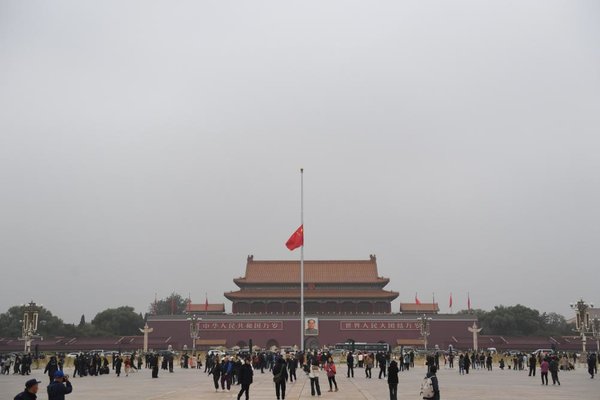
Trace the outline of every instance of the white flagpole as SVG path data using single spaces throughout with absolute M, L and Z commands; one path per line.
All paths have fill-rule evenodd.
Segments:
M 301 335 L 301 344 L 300 349 L 304 352 L 305 348 L 304 337 L 304 298 L 304 234 L 303 207 L 303 168 L 300 169 L 301 177 L 301 222 L 303 239 L 303 243 L 301 247 L 300 273 L 300 309 L 301 319 L 300 323 Z

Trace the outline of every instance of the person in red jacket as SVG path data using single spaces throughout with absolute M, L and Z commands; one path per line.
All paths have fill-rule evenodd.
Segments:
M 542 362 L 540 366 L 541 377 L 542 381 L 542 385 L 548 385 L 548 379 L 549 363 L 546 357 Z
M 324 369 L 327 374 L 327 376 L 330 388 L 329 392 L 333 392 L 333 385 L 335 385 L 335 392 L 337 392 L 338 388 L 336 380 L 336 366 L 332 358 L 333 357 L 329 357 L 326 364 L 325 365 Z

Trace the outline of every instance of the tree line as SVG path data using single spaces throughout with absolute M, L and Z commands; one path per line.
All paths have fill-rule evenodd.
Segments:
M 463 314 L 472 314 L 476 315 L 479 321 L 479 326 L 483 328 L 481 334 L 486 335 L 527 336 L 551 336 L 572 335 L 574 331 L 574 325 L 568 323 L 565 317 L 557 313 L 552 312 L 548 313 L 541 313 L 537 310 L 518 304 L 514 306 L 496 306 L 493 310 L 487 311 L 479 309 L 469 310 L 463 310 L 458 313 Z
M 66 323 L 60 318 L 44 307 L 39 307 L 38 326 L 37 334 L 48 337 L 59 336 L 90 337 L 97 336 L 116 336 L 139 335 L 139 328 L 143 326 L 145 317 L 140 313 L 136 313 L 133 307 L 126 306 L 115 308 L 110 308 L 100 312 L 88 323 L 82 314 L 79 324 L 74 324 Z M 0 314 L 0 337 L 19 337 L 22 333 L 22 321 L 25 306 L 12 306 L 7 312 Z

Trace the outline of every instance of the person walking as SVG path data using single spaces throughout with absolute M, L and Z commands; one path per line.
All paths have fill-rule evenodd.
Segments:
M 365 356 L 365 374 L 366 378 L 371 379 L 372 377 L 372 369 L 374 365 L 374 359 L 372 354 L 368 354 L 370 355 Z
M 399 369 L 396 361 L 392 360 L 388 368 L 387 373 L 387 380 L 389 388 L 390 400 L 397 400 L 397 396 L 398 380 L 399 382 L 398 375 Z
M 53 382 L 47 387 L 48 400 L 65 400 L 65 395 L 70 394 L 73 389 L 68 377 L 64 375 L 62 371 L 58 370 L 55 373 Z
M 315 392 L 318 396 L 321 396 L 320 386 L 319 381 L 320 369 L 317 361 L 315 359 L 310 366 L 309 372 L 309 376 L 311 387 L 311 396 L 315 396 Z
M 130 358 L 127 356 L 124 361 L 123 363 L 124 365 L 124 369 L 126 377 L 128 377 L 130 371 L 132 366 L 132 362 Z
M 241 385 L 241 389 L 237 396 L 237 400 L 240 400 L 241 396 L 245 393 L 245 399 L 249 400 L 249 392 L 250 386 L 253 382 L 253 369 L 250 362 L 250 358 L 246 358 L 243 365 L 240 367 L 238 379 L 239 384 Z
M 529 375 L 527 376 L 531 377 L 531 376 L 535 377 L 536 373 L 536 368 L 537 360 L 534 354 L 531 354 L 530 358 L 529 359 Z
M 45 368 L 44 373 L 48 375 L 50 384 L 53 382 L 55 374 L 59 369 L 58 368 L 58 364 L 55 356 L 52 356 L 49 361 Z
M 595 353 L 591 353 L 587 358 L 588 372 L 590 375 L 591 379 L 593 379 L 595 374 L 597 361 L 596 355 Z
M 158 378 L 159 368 L 159 358 L 158 354 L 152 354 L 154 355 L 150 355 L 150 360 L 152 371 L 152 378 Z
M 422 385 L 421 392 L 422 398 L 428 400 L 440 400 L 440 396 L 439 383 L 436 375 L 437 369 L 434 365 L 429 368 L 429 372 L 428 372 Z
M 115 373 L 117 377 L 120 377 L 123 361 L 119 353 L 115 357 L 115 358 L 113 361 Z
M 468 353 L 466 353 L 464 357 L 464 372 L 465 374 L 469 374 L 469 372 L 471 364 L 471 360 Z
M 324 368 L 326 372 L 330 389 L 329 388 L 329 392 L 333 392 L 333 385 L 335 385 L 335 392 L 337 392 L 338 388 L 336 380 L 336 367 L 332 357 L 330 356 Z
M 222 360 L 221 369 L 221 388 L 224 392 L 226 387 L 229 392 L 231 389 L 232 377 L 231 377 L 233 369 L 233 364 L 228 357 Z
M 29 379 L 25 384 L 25 390 L 14 397 L 14 400 L 35 400 L 37 397 L 37 393 L 39 388 L 38 384 L 42 382 L 35 379 Z
M 353 379 L 354 375 L 354 357 L 352 352 L 349 352 L 346 359 L 347 363 L 348 370 L 347 371 L 347 376 L 348 378 L 352 377 Z
M 382 375 L 385 379 L 386 375 L 386 359 L 383 353 L 378 353 L 377 357 L 378 365 L 380 369 L 378 379 L 382 379 Z
M 292 382 L 297 381 L 296 372 L 298 364 L 298 362 L 297 358 L 293 355 L 292 355 L 287 362 L 287 364 L 289 372 L 289 381 Z
M 285 400 L 286 384 L 288 377 L 286 363 L 283 358 L 278 358 L 272 370 L 273 375 L 273 379 L 275 386 L 276 396 L 278 400 Z
M 540 365 L 540 371 L 541 375 L 542 385 L 548 385 L 548 379 L 549 363 L 547 359 L 545 358 Z
M 218 392 L 219 388 L 219 383 L 221 375 L 221 364 L 217 358 L 212 364 L 212 366 L 208 374 L 210 376 L 212 373 L 213 377 L 214 384 L 215 390 L 215 392 Z
M 558 377 L 558 373 L 559 367 L 557 358 L 554 354 L 551 359 L 549 365 L 549 370 L 551 374 L 552 380 L 554 385 L 558 384 L 560 387 L 560 382 Z

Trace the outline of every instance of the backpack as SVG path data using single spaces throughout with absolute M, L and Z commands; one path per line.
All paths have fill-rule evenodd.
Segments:
M 434 391 L 432 379 L 430 378 L 425 378 L 421 386 L 420 396 L 425 399 L 429 399 L 434 397 L 435 393 Z
M 273 382 L 275 383 L 279 383 L 283 382 L 283 380 L 284 366 L 281 366 L 279 372 L 273 376 Z

